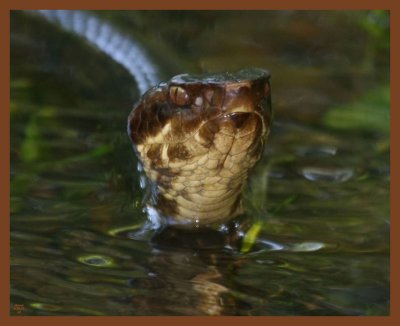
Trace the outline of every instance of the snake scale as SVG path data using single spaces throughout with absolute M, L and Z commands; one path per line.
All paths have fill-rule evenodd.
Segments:
M 242 213 L 241 196 L 249 171 L 261 156 L 271 123 L 271 117 L 269 73 L 262 69 L 246 69 L 233 74 L 229 73 L 199 76 L 186 74 L 175 76 L 168 81 L 160 83 L 156 66 L 151 62 L 144 49 L 132 39 L 119 33 L 110 25 L 101 21 L 96 17 L 86 12 L 62 10 L 41 10 L 33 12 L 81 36 L 126 68 L 136 81 L 139 91 L 143 94 L 128 117 L 128 132 L 135 151 L 152 185 L 152 194 L 148 206 L 155 209 L 157 213 L 171 224 L 182 226 L 204 226 L 216 223 L 223 223 Z

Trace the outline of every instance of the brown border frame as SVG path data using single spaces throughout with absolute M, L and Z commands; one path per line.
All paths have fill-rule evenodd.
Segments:
M 190 323 L 199 324 L 204 322 L 218 324 L 223 323 L 237 324 L 248 323 L 261 324 L 270 322 L 282 325 L 298 324 L 311 325 L 344 323 L 348 324 L 361 323 L 365 325 L 374 325 L 378 323 L 387 325 L 398 324 L 400 319 L 399 260 L 400 238 L 398 234 L 399 226 L 398 220 L 399 212 L 399 180 L 398 169 L 392 169 L 390 191 L 391 211 L 391 293 L 390 316 L 382 317 L 28 317 L 10 317 L 10 303 L 9 299 L 10 287 L 10 270 L 9 266 L 10 252 L 9 240 L 10 220 L 10 178 L 10 117 L 9 113 L 10 51 L 10 10 L 15 9 L 165 9 L 268 9 L 276 10 L 281 9 L 303 9 L 312 10 L 323 9 L 328 10 L 383 9 L 390 10 L 391 20 L 391 147 L 396 149 L 396 140 L 400 131 L 394 127 L 398 123 L 399 113 L 399 94 L 398 90 L 400 77 L 399 62 L 394 58 L 400 58 L 399 49 L 400 18 L 399 11 L 399 4 L 392 0 L 366 0 L 362 1 L 352 0 L 337 0 L 333 2 L 324 2 L 320 0 L 284 0 L 280 1 L 264 0 L 248 0 L 244 1 L 234 0 L 225 1 L 207 0 L 197 2 L 189 0 L 115 0 L 111 3 L 101 3 L 96 0 L 71 0 L 67 1 L 45 0 L 1 0 L 0 5 L 0 39 L 3 45 L 0 55 L 1 72 L 0 77 L 0 104 L 0 137 L 2 157 L 0 161 L 1 190 L 0 203 L 1 213 L 0 217 L 1 243 L 0 247 L 2 260 L 0 278 L 1 284 L 0 317 L 3 325 L 18 325 L 23 323 L 49 325 L 54 323 L 67 325 L 72 322 L 85 323 L 107 324 L 114 321 L 122 324 L 164 323 L 171 324 L 175 326 Z M 390 163 L 392 167 L 399 166 L 399 152 L 395 150 L 391 152 Z

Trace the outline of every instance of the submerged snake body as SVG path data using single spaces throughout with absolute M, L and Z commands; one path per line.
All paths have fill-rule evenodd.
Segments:
M 205 225 L 217 222 L 223 222 L 241 213 L 241 193 L 249 172 L 261 155 L 270 124 L 270 96 L 269 73 L 260 69 L 248 69 L 235 74 L 228 74 L 201 76 L 180 75 L 149 90 L 135 107 L 128 118 L 128 131 L 140 160 L 143 164 L 145 172 L 154 185 L 152 205 L 165 217 L 169 218 L 170 222 L 182 225 Z

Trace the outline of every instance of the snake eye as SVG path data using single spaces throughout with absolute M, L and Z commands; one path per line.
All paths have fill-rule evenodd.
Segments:
M 177 86 L 171 86 L 169 92 L 170 99 L 177 105 L 181 106 L 185 105 L 189 103 L 189 96 L 185 89 L 181 87 Z

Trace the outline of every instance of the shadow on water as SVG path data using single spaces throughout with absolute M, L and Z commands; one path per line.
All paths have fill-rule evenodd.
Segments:
M 31 315 L 389 315 L 389 44 L 389 17 L 387 12 L 292 12 L 98 12 L 100 16 L 142 43 L 159 65 L 165 78 L 184 72 L 236 71 L 250 65 L 271 70 L 275 120 L 265 153 L 250 179 L 245 196 L 246 218 L 253 223 L 244 229 L 242 243 L 238 247 L 226 246 L 225 228 L 211 234 L 168 232 L 154 236 L 154 231 L 142 232 L 146 221 L 142 200 L 144 194 L 136 167 L 137 162 L 126 134 L 126 117 L 139 95 L 132 79 L 119 65 L 72 34 L 27 13 L 13 12 L 11 18 L 11 312 Z

